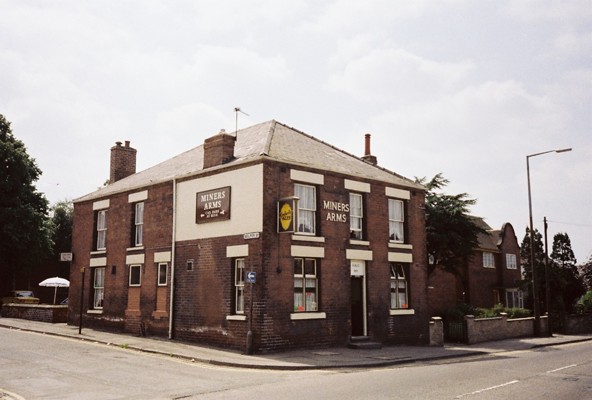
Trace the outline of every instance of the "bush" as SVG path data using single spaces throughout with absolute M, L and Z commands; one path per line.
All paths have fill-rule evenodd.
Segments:
M 592 313 L 592 290 L 584 294 L 577 302 L 575 306 L 575 310 L 577 314 Z
M 445 316 L 455 318 L 461 318 L 467 315 L 472 315 L 476 318 L 490 318 L 499 317 L 501 313 L 506 313 L 509 319 L 525 318 L 531 316 L 531 311 L 523 308 L 505 308 L 502 304 L 498 304 L 493 307 L 488 309 L 482 308 L 476 308 L 466 304 L 460 304 L 456 307 L 446 311 Z

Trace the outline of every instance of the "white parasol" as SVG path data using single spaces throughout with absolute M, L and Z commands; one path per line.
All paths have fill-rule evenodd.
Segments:
M 63 278 L 57 277 L 54 277 L 46 279 L 39 283 L 39 286 L 52 287 L 54 287 L 54 300 L 53 304 L 55 304 L 56 300 L 57 288 L 60 287 L 69 287 L 69 281 Z

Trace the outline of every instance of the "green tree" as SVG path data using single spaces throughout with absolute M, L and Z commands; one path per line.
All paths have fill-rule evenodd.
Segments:
M 33 270 L 41 265 L 51 251 L 51 227 L 48 216 L 48 203 L 43 194 L 38 192 L 34 184 L 40 176 L 41 172 L 34 160 L 28 155 L 24 144 L 13 136 L 10 124 L 2 114 L 0 114 L 0 172 L 0 228 L 0 259 L 3 265 L 3 278 L 14 283 L 19 276 L 27 280 Z
M 72 231 L 73 211 L 73 206 L 71 201 L 65 200 L 54 204 L 51 210 L 51 214 L 52 238 L 53 244 L 50 264 L 51 264 L 53 271 L 56 271 L 57 275 L 62 277 L 67 278 L 69 274 L 69 264 L 59 261 L 60 253 L 67 252 L 71 252 Z
M 467 278 L 466 273 L 467 261 L 479 244 L 478 235 L 487 232 L 476 223 L 475 219 L 469 215 L 469 207 L 477 203 L 475 199 L 471 199 L 467 193 L 452 195 L 442 193 L 441 190 L 450 182 L 439 173 L 429 181 L 425 178 L 416 178 L 416 182 L 425 186 L 427 190 L 425 203 L 426 219 L 427 250 L 430 261 L 428 268 L 429 275 L 438 268 L 453 274 L 459 278 L 465 289 L 467 288 Z
M 539 310 L 543 309 L 540 306 L 545 298 L 545 263 L 544 265 L 545 256 L 542 236 L 538 230 L 534 229 L 533 233 L 534 239 L 534 266 L 536 275 L 537 291 L 537 295 L 539 302 Z M 527 226 L 525 235 L 520 248 L 521 262 L 524 273 L 524 281 L 522 289 L 529 293 L 528 300 L 530 308 L 533 308 L 532 298 L 533 300 L 532 283 L 532 269 L 531 255 L 530 230 Z
M 572 311 L 574 304 L 579 297 L 585 293 L 584 280 L 580 277 L 575 256 L 571 247 L 571 242 L 567 233 L 557 233 L 554 237 L 552 251 L 550 258 L 552 262 L 552 272 L 553 284 L 551 284 L 553 300 L 553 308 L 557 311 Z
M 588 290 L 592 290 L 592 252 L 588 257 L 587 261 L 582 265 L 580 267 L 580 272 L 584 282 Z

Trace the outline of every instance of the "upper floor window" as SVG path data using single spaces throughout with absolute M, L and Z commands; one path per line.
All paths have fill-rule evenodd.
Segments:
M 235 314 L 244 314 L 245 298 L 245 283 L 244 279 L 245 273 L 245 262 L 244 258 L 234 259 L 234 310 Z
M 397 263 L 390 263 L 391 275 L 390 279 L 391 285 L 391 309 L 405 309 L 409 308 L 408 303 L 408 281 L 405 272 L 405 268 L 403 264 Z
M 294 312 L 314 312 L 318 311 L 318 285 L 317 264 L 316 259 L 304 258 L 294 258 Z
M 404 242 L 404 204 L 403 200 L 392 199 L 390 197 L 388 200 L 389 222 L 389 240 L 397 242 Z
M 295 184 L 294 190 L 294 194 L 298 199 L 298 211 L 296 232 L 314 235 L 316 234 L 316 203 L 317 205 L 316 196 L 316 188 L 313 186 L 299 184 Z
M 515 254 L 506 254 L 506 268 L 509 269 L 517 269 L 517 259 Z
M 494 257 L 493 253 L 489 252 L 483 252 L 483 267 L 486 268 L 495 268 L 495 264 Z
M 141 284 L 141 265 L 130 265 L 129 282 L 129 286 L 140 286 Z
M 133 246 L 141 246 L 143 243 L 143 238 L 144 202 L 139 202 L 134 204 L 134 241 Z
M 351 193 L 350 196 L 350 238 L 354 239 L 363 240 L 363 198 L 361 194 Z
M 98 210 L 96 216 L 96 250 L 104 250 L 106 247 L 107 218 L 107 210 Z

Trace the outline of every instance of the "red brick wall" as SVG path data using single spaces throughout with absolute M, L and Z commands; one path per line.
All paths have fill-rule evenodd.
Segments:
M 344 189 L 344 179 L 348 177 L 311 169 L 307 171 L 324 174 L 324 185 L 317 187 L 318 213 L 318 233 L 326 239 L 324 243 L 292 242 L 292 234 L 277 234 L 276 209 L 277 200 L 294 194 L 294 183 L 290 177 L 290 166 L 268 161 L 264 166 L 263 229 L 258 239 L 246 239 L 241 235 L 176 243 L 175 275 L 174 338 L 239 349 L 245 348 L 248 321 L 226 320 L 232 313 L 233 283 L 232 260 L 226 257 L 227 246 L 249 244 L 249 256 L 245 258 L 246 270 L 257 272 L 257 282 L 253 287 L 253 326 L 255 351 L 270 351 L 289 348 L 346 344 L 351 331 L 351 289 L 350 260 L 346 260 L 346 249 L 372 250 L 373 260 L 366 262 L 368 333 L 379 341 L 397 343 L 428 343 L 429 314 L 427 309 L 425 235 L 422 191 L 412 191 L 408 204 L 406 237 L 413 246 L 412 250 L 388 248 L 388 204 L 384 186 L 371 181 L 371 192 L 365 196 L 365 221 L 369 246 L 351 245 L 349 239 L 349 214 L 347 222 L 327 221 L 321 201 L 328 200 L 349 204 L 349 190 Z M 157 268 L 154 262 L 154 251 L 170 251 L 172 211 L 172 184 L 168 183 L 150 188 L 145 206 L 144 247 L 145 261 L 139 295 L 140 312 L 130 313 L 128 293 L 128 268 L 124 262 L 130 246 L 132 207 L 128 202 L 127 193 L 111 197 L 108 214 L 107 261 L 104 310 L 102 315 L 85 314 L 85 323 L 137 332 L 141 322 L 148 326 L 148 333 L 166 335 L 168 318 L 154 318 L 154 310 L 162 308 L 161 287 L 157 295 Z M 292 244 L 324 248 L 325 257 L 319 260 L 319 311 L 326 313 L 326 319 L 292 321 L 289 316 L 293 311 L 294 259 L 291 255 Z M 388 252 L 412 252 L 413 258 L 409 273 L 410 295 L 409 304 L 416 314 L 390 316 L 390 267 L 388 261 Z M 93 236 L 93 221 L 92 202 L 76 203 L 73 249 L 76 258 L 71 271 L 72 291 L 80 287 L 80 268 L 89 265 Z M 92 299 L 91 274 L 87 272 L 85 283 L 85 310 Z M 71 294 L 70 323 L 77 323 L 79 301 Z M 187 260 L 194 260 L 193 271 L 187 271 Z M 246 286 L 246 309 L 249 303 L 250 286 Z M 112 274 L 112 265 L 117 266 Z
M 132 233 L 133 203 L 128 203 L 128 195 L 136 191 L 119 194 L 110 197 L 110 203 L 107 213 L 107 252 L 94 254 L 93 257 L 108 257 L 105 269 L 105 296 L 102 315 L 83 313 L 84 322 L 92 326 L 103 326 L 137 332 L 141 322 L 154 327 L 154 331 L 163 334 L 167 331 L 168 322 L 163 325 L 161 321 L 153 319 L 152 314 L 156 309 L 157 267 L 154 263 L 154 252 L 171 251 L 172 229 L 172 183 L 167 183 L 151 187 L 148 191 L 148 197 L 145 201 L 144 214 L 143 249 L 128 250 L 132 245 Z M 72 248 L 74 256 L 70 273 L 69 323 L 78 324 L 80 304 L 80 296 L 81 268 L 85 268 L 84 297 L 83 310 L 92 309 L 93 291 L 93 268 L 89 268 L 91 255 L 94 249 L 94 222 L 93 201 L 75 203 Z M 140 288 L 140 312 L 137 318 L 123 321 L 128 304 L 129 267 L 126 263 L 126 255 L 131 254 L 143 254 L 145 258 L 142 270 L 142 284 Z

